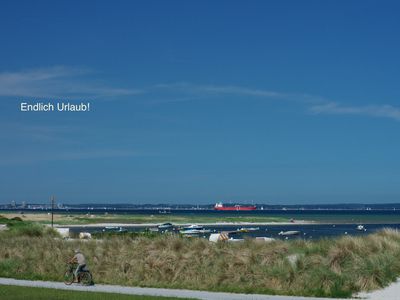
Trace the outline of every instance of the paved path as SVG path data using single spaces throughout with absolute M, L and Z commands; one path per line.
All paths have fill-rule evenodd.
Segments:
M 281 296 L 274 296 L 254 294 L 239 294 L 214 292 L 173 289 L 149 288 L 127 287 L 112 285 L 103 285 L 97 284 L 93 286 L 85 286 L 75 285 L 67 286 L 63 283 L 58 282 L 38 281 L 20 280 L 5 278 L 0 278 L 0 285 L 11 285 L 33 287 L 38 287 L 70 290 L 96 292 L 115 293 L 135 295 L 162 296 L 168 297 L 187 298 L 209 300 L 287 300 L 317 300 L 328 299 L 326 298 L 303 297 Z M 335 300 L 341 300 L 336 298 Z
M 400 298 L 400 279 L 398 279 L 398 280 L 387 287 L 383 289 L 379 290 L 376 290 L 368 293 L 364 292 L 360 293 L 357 295 L 358 297 L 370 300 L 399 300 Z

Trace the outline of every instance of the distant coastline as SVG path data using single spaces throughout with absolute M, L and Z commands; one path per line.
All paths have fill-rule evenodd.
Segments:
M 184 203 L 180 204 L 162 203 L 153 204 L 147 203 L 142 204 L 120 203 L 108 204 L 110 203 L 80 203 L 76 204 L 68 203 L 57 203 L 54 208 L 56 211 L 81 210 L 106 211 L 119 210 L 189 210 L 213 210 L 215 203 L 205 204 L 196 204 Z M 349 203 L 327 204 L 315 203 L 317 204 L 282 204 L 260 203 L 253 203 L 257 207 L 256 211 L 265 210 L 292 210 L 296 211 L 301 210 L 307 210 L 311 211 L 315 210 L 322 211 L 326 210 L 330 211 L 351 210 L 358 211 L 356 210 L 364 211 L 373 210 L 377 211 L 382 210 L 400 210 L 400 202 L 398 203 L 374 203 L 370 204 L 362 203 Z M 30 210 L 34 211 L 39 210 L 47 210 L 52 208 L 50 202 L 31 202 L 31 203 L 24 201 L 18 202 L 14 201 L 10 201 L 7 203 L 0 203 L 0 210 Z M 244 202 L 238 202 L 238 204 L 243 205 L 249 204 Z

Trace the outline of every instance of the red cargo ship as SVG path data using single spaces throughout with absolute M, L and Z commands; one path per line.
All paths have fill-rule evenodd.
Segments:
M 215 210 L 226 211 L 249 211 L 256 210 L 256 206 L 253 205 L 249 206 L 236 205 L 232 206 L 225 206 L 220 202 L 221 203 L 216 203 L 214 207 Z

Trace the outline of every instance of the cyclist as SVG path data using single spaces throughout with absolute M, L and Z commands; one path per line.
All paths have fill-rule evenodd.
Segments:
M 79 279 L 78 274 L 84 270 L 86 266 L 86 261 L 85 257 L 80 251 L 80 249 L 75 249 L 75 255 L 71 258 L 69 262 L 78 264 L 78 265 L 74 273 L 75 277 L 75 281 L 76 279 L 77 283 Z

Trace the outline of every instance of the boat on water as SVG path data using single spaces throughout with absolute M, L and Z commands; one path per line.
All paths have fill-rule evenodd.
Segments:
M 238 205 L 240 204 L 226 206 L 221 202 L 217 203 L 216 203 L 214 207 L 214 210 L 223 211 L 249 211 L 256 210 L 256 206 L 252 205 Z
M 209 229 L 207 229 L 200 225 L 198 225 L 192 224 L 192 225 L 185 227 L 183 227 L 180 231 L 181 234 L 189 235 L 196 234 L 202 234 L 209 233 L 212 231 Z
M 107 226 L 101 231 L 106 232 L 114 232 L 118 233 L 127 232 L 128 230 L 122 227 L 112 226 Z
M 261 229 L 258 227 L 243 227 L 238 229 L 237 228 L 237 232 L 241 232 L 244 233 L 252 231 L 257 231 Z
M 165 230 L 165 229 L 169 229 L 173 227 L 173 224 L 171 223 L 162 223 L 164 224 L 160 224 L 158 227 L 158 229 Z
M 202 234 L 210 233 L 212 231 L 209 229 L 201 228 L 203 229 L 193 229 L 181 230 L 180 233 L 185 235 Z
M 250 227 L 246 229 L 249 231 L 257 231 L 261 229 L 258 227 Z
M 193 224 L 182 228 L 182 230 L 199 230 L 204 229 L 204 227 L 200 225 Z
M 300 233 L 300 231 L 282 231 L 277 234 L 283 236 L 288 236 L 299 235 Z
M 104 228 L 105 232 L 107 230 L 116 230 L 120 228 L 116 226 L 107 226 L 105 227 Z
M 366 231 L 365 227 L 363 225 L 359 225 L 355 228 L 359 231 Z

